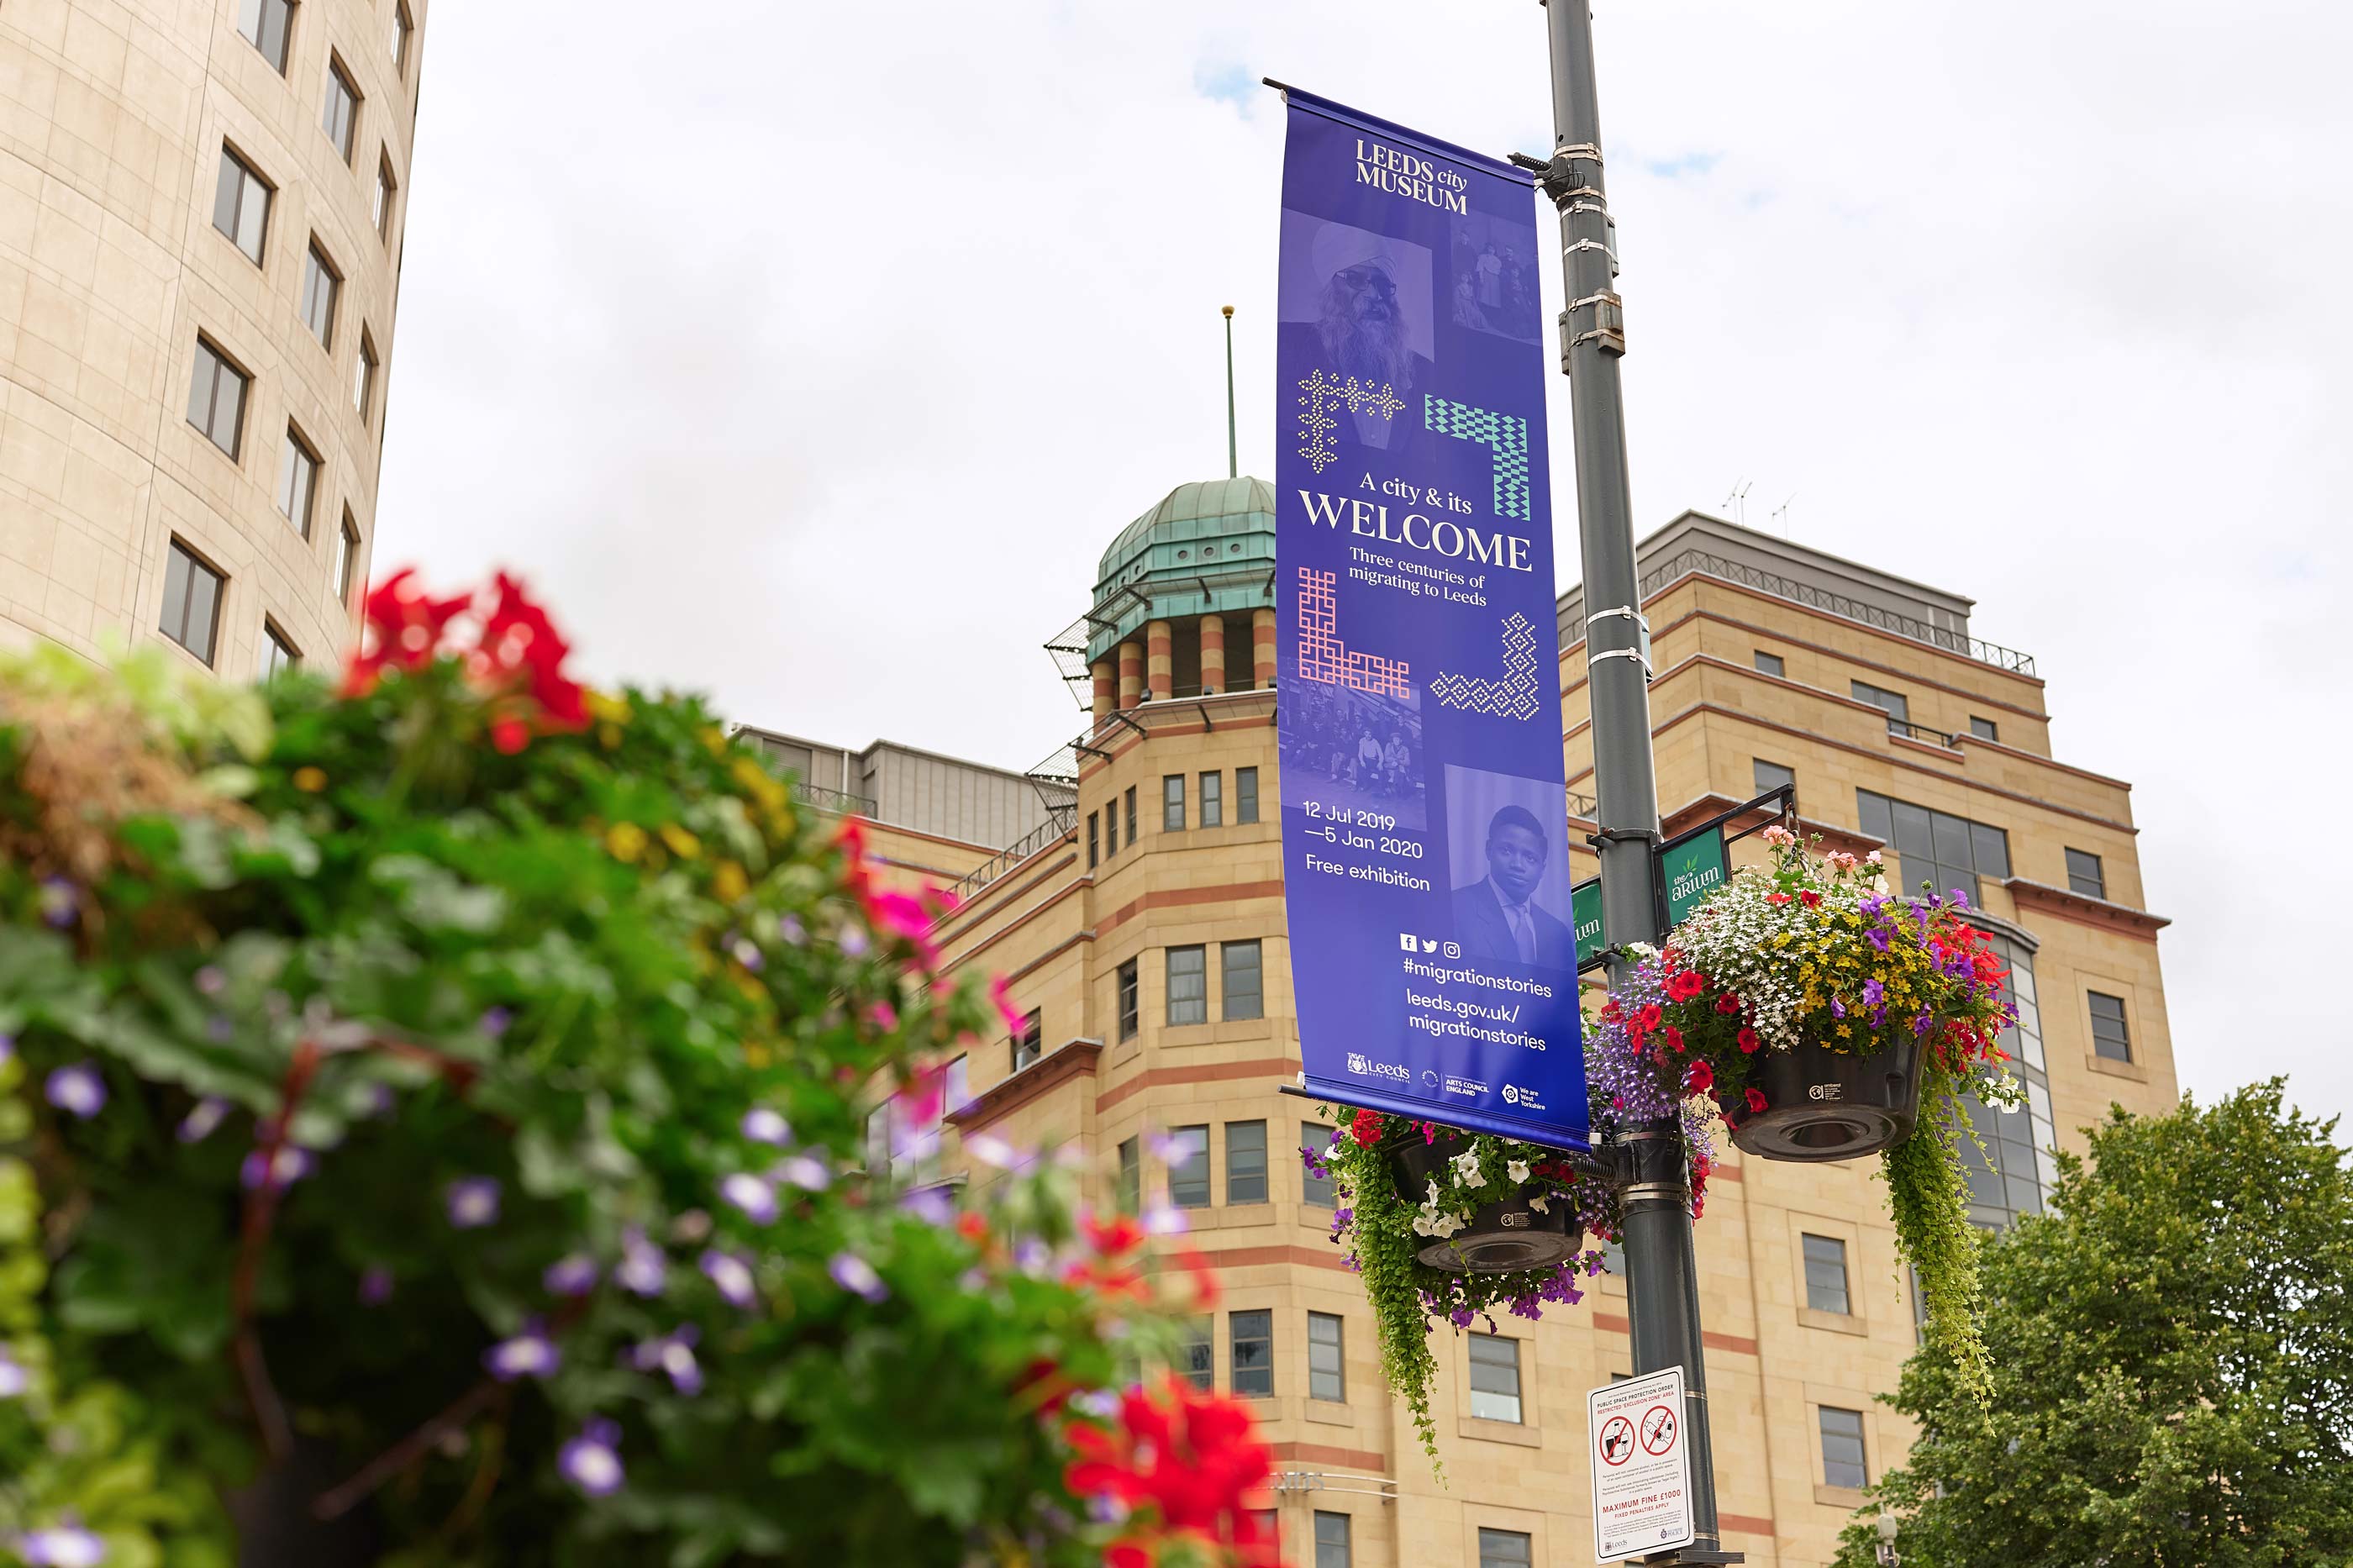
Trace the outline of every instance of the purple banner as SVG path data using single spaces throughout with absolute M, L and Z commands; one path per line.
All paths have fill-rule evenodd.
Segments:
M 1571 904 L 1544 413 L 1546 352 L 1536 271 L 1542 261 L 1530 176 L 1507 165 L 1289 89 L 1279 297 L 1277 468 L 1280 744 L 1285 886 L 1294 986 L 1308 1087 L 1337 1100 L 1577 1150 L 1588 1144 Z

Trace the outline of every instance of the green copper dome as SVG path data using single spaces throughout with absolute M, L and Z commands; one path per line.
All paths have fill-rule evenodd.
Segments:
M 1253 477 L 1182 484 L 1122 531 L 1102 557 L 1089 619 L 1088 658 L 1099 658 L 1153 619 L 1247 611 L 1271 605 L 1276 522 L 1271 486 Z

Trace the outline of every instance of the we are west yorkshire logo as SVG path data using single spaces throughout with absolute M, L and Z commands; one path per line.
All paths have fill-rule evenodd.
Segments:
M 1467 216 L 1467 180 L 1454 170 L 1440 168 L 1418 155 L 1359 137 L 1356 141 L 1357 182 L 1455 215 Z

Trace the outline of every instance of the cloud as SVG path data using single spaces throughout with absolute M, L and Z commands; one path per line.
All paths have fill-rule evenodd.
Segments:
M 439 6 L 429 18 L 381 501 L 380 572 L 414 559 L 442 583 L 512 562 L 548 592 L 598 673 L 710 689 L 733 717 L 855 743 L 878 734 L 1022 767 L 1074 732 L 1080 717 L 1039 646 L 1082 608 L 1104 543 L 1176 483 L 1225 471 L 1223 304 L 1234 303 L 1243 468 L 1271 469 L 1272 279 L 1282 121 L 1263 73 L 1493 152 L 1546 150 L 1550 103 L 1538 7 L 1292 4 L 784 6 L 730 0 L 674 13 L 581 0 L 554 28 L 533 7 Z M 2353 237 L 2342 61 L 2353 13 L 2251 0 L 2222 27 L 2190 5 L 1655 4 L 1603 5 L 1596 22 L 1631 349 L 1624 371 L 1636 512 L 1645 529 L 1750 477 L 1760 498 L 1799 492 L 1788 525 L 1799 540 L 1976 596 L 1978 634 L 2037 655 L 2063 761 L 2131 780 L 2149 905 L 2175 919 L 2162 944 L 2180 1076 L 2203 1092 L 2274 1069 L 2315 1109 L 2353 1108 L 2353 1060 L 2332 1007 L 2269 952 L 2320 955 L 2353 946 L 2329 829 L 2353 753 L 2342 605 L 2353 587 L 2348 316 L 2337 274 Z M 1555 388 L 1552 458 L 1563 560 L 1575 561 L 1566 387 Z

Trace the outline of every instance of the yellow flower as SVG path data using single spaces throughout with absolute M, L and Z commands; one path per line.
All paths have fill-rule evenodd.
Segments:
M 614 826 L 605 837 L 608 852 L 616 858 L 625 863 L 634 863 L 643 853 L 649 842 L 646 832 L 635 824 L 624 822 Z
M 741 866 L 730 860 L 720 863 L 713 872 L 712 889 L 713 896 L 722 901 L 732 902 L 743 897 L 748 889 L 748 880 Z
M 677 824 L 670 823 L 662 826 L 659 830 L 660 837 L 682 859 L 692 859 L 699 854 L 700 845 L 694 836 Z
M 631 709 L 625 700 L 591 689 L 584 692 L 585 706 L 594 717 L 607 723 L 617 724 L 626 723 L 631 716 Z
M 786 787 L 750 755 L 738 755 L 731 763 L 730 772 L 734 780 L 757 805 L 772 813 L 783 808 L 789 797 Z
M 324 789 L 328 781 L 325 773 L 316 766 L 307 765 L 296 770 L 292 776 L 292 782 L 297 788 L 306 793 L 318 793 Z
M 773 1061 L 773 1052 L 765 1044 L 759 1042 L 745 1042 L 743 1048 L 744 1058 L 747 1065 L 754 1068 L 766 1068 Z

